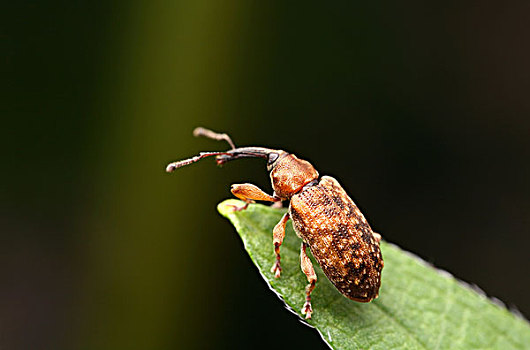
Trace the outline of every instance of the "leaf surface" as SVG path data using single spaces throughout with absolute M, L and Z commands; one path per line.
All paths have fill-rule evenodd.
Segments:
M 382 241 L 381 245 L 385 266 L 382 272 L 382 285 L 379 298 L 369 303 L 357 303 L 346 298 L 329 282 L 318 265 L 312 258 L 318 278 L 316 288 L 312 293 L 313 317 L 307 323 L 316 328 L 325 342 L 335 349 L 530 349 L 530 326 L 527 321 L 515 315 L 444 271 L 436 269 L 417 257 L 392 244 Z M 272 242 L 272 230 L 285 211 L 258 204 L 251 204 L 247 210 L 236 212 L 230 205 L 242 206 L 243 202 L 235 200 L 226 200 L 218 205 L 219 212 L 231 221 L 239 234 L 250 257 L 263 277 L 290 309 L 301 317 L 300 310 L 304 302 L 307 279 L 300 269 L 299 254 L 301 241 L 296 235 L 290 223 L 286 225 L 286 236 L 281 248 L 282 276 L 277 280 L 269 270 L 275 259 Z

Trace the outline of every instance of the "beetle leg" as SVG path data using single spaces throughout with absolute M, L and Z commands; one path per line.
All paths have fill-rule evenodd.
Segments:
M 280 277 L 281 270 L 280 261 L 280 247 L 282 243 L 285 236 L 285 226 L 289 218 L 289 213 L 286 213 L 276 225 L 273 230 L 273 239 L 274 249 L 276 256 L 276 260 L 271 269 L 271 272 L 274 273 L 276 278 Z
M 251 184 L 245 183 L 247 184 L 233 184 L 231 188 L 231 192 L 238 198 L 242 200 L 246 203 L 244 206 L 240 207 L 233 206 L 235 211 L 238 211 L 246 209 L 250 203 L 254 203 L 254 200 L 267 201 L 276 202 L 281 200 L 277 197 L 269 195 L 256 186 Z
M 276 201 L 278 202 L 274 202 L 271 206 L 272 208 L 279 209 L 283 208 L 283 204 L 282 201 Z
M 314 288 L 315 288 L 317 277 L 311 261 L 306 253 L 306 249 L 308 245 L 306 243 L 302 243 L 300 256 L 301 262 L 301 268 L 307 278 L 309 283 L 306 287 L 306 300 L 303 307 L 301 311 L 303 315 L 305 315 L 305 319 L 310 319 L 312 314 L 311 297 L 310 295 Z
M 381 236 L 379 233 L 373 232 L 373 236 L 377 243 L 379 243 L 380 242 L 382 237 Z

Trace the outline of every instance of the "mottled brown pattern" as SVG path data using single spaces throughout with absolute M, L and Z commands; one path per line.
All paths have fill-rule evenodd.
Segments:
M 341 293 L 351 299 L 362 302 L 367 302 L 377 297 L 381 279 L 381 271 L 383 267 L 383 260 L 378 243 L 373 236 L 373 232 L 366 220 L 355 204 L 336 180 L 328 176 L 323 176 L 317 185 L 305 189 L 291 198 L 289 211 L 295 231 L 309 246 L 312 253 L 326 275 Z

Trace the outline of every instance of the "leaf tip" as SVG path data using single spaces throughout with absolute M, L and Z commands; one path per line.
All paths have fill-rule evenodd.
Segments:
M 217 209 L 219 213 L 223 216 L 228 218 L 230 214 L 234 213 L 234 207 L 239 207 L 245 204 L 244 203 L 244 202 L 234 199 L 227 199 L 218 204 Z

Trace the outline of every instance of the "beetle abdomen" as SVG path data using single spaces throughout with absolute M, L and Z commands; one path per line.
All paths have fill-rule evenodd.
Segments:
M 295 231 L 309 245 L 311 252 L 321 267 L 325 274 L 340 292 L 351 299 L 362 302 L 367 302 L 377 297 L 381 279 L 381 271 L 384 265 L 378 242 L 374 239 L 373 231 L 360 211 L 338 182 L 333 177 L 323 176 L 318 184 L 307 188 L 292 197 L 289 210 Z

